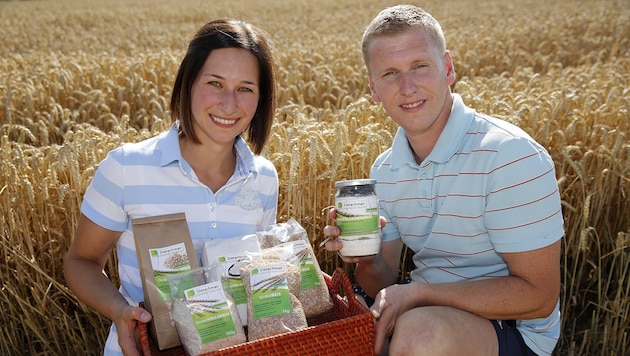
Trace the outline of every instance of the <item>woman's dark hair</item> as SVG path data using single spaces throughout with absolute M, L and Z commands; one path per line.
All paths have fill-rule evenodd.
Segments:
M 260 95 L 256 112 L 247 130 L 247 139 L 251 145 L 253 153 L 260 154 L 263 149 L 271 130 L 276 106 L 276 86 L 275 74 L 269 41 L 266 33 L 251 24 L 237 20 L 226 20 L 222 19 L 210 22 L 202 27 L 194 36 L 190 43 L 186 54 L 180 65 L 173 88 L 170 105 L 171 118 L 173 122 L 180 120 L 180 136 L 185 137 L 196 143 L 201 143 L 193 130 L 193 120 L 191 106 L 191 90 L 193 83 L 211 52 L 216 49 L 225 48 L 239 48 L 247 50 L 255 56 L 258 62 L 260 76 L 259 85 Z

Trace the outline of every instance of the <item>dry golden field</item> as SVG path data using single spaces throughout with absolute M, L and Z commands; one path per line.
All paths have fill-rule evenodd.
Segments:
M 0 355 L 99 355 L 109 322 L 83 306 L 66 287 L 61 271 L 62 258 L 72 238 L 83 193 L 95 169 L 107 151 L 125 142 L 141 140 L 167 128 L 171 85 L 188 39 L 199 26 L 217 17 L 237 17 L 263 27 L 273 37 L 280 85 L 279 105 L 273 136 L 264 154 L 275 163 L 282 183 L 278 221 L 294 217 L 306 227 L 315 246 L 319 245 L 326 220 L 325 209 L 333 202 L 333 183 L 339 179 L 365 177 L 373 159 L 391 143 L 396 127 L 369 97 L 359 46 L 361 31 L 378 11 L 396 1 L 356 0 L 211 0 L 45 0 L 37 1 L 0 1 L 0 191 L 1 223 L 0 258 Z M 430 0 L 413 2 L 430 11 L 443 24 L 459 78 L 453 89 L 472 107 L 516 123 L 547 147 L 555 161 L 566 224 L 562 261 L 562 334 L 556 355 L 629 355 L 630 347 L 630 3 L 626 0 Z M 331 273 L 340 261 L 321 250 L 317 256 L 323 269 Z M 107 272 L 116 281 L 115 259 L 111 259 Z M 402 260 L 403 271 L 408 268 L 408 261 Z

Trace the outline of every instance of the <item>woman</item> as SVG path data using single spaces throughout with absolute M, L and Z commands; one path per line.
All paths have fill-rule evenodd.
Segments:
M 136 334 L 137 321 L 148 322 L 152 316 L 137 305 L 144 298 L 130 219 L 181 212 L 185 213 L 195 248 L 200 255 L 204 240 L 252 234 L 266 225 L 275 223 L 278 195 L 278 179 L 276 170 L 270 161 L 260 156 L 271 130 L 275 107 L 275 76 L 269 42 L 263 32 L 250 24 L 234 20 L 218 20 L 206 24 L 196 33 L 180 66 L 173 88 L 170 107 L 173 124 L 169 131 L 142 142 L 127 144 L 111 151 L 99 166 L 83 200 L 80 218 L 74 239 L 64 262 L 64 274 L 69 287 L 80 299 L 113 322 L 105 348 L 105 355 L 139 355 Z M 102 271 L 115 244 L 121 285 L 118 290 Z M 251 149 L 241 136 L 244 132 Z

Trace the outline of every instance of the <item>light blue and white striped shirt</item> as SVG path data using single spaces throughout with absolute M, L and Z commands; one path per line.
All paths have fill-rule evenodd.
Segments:
M 371 169 L 371 178 L 376 179 L 381 214 L 389 222 L 383 230 L 383 241 L 401 240 L 416 253 L 413 258 L 416 268 L 411 274 L 412 280 L 423 283 L 442 283 L 484 279 L 509 275 L 508 267 L 499 254 L 532 250 L 547 246 L 562 238 L 564 233 L 560 199 L 553 162 L 545 149 L 519 128 L 507 122 L 479 114 L 465 106 L 460 96 L 453 93 L 454 102 L 451 115 L 432 152 L 418 165 L 415 161 L 404 130 L 399 128 L 391 148 L 377 158 Z M 553 313 L 546 318 L 534 320 L 518 320 L 517 326 L 528 346 L 539 355 L 549 355 L 558 341 L 560 326 L 559 302 Z
M 105 229 L 123 232 L 117 244 L 118 270 L 121 283 L 120 291 L 132 305 L 137 305 L 144 297 L 132 228 L 131 219 L 184 212 L 199 259 L 205 240 L 249 235 L 269 224 L 275 223 L 278 199 L 278 177 L 276 169 L 270 161 L 254 154 L 240 136 L 236 139 L 235 146 L 237 161 L 235 172 L 225 185 L 215 192 L 200 182 L 189 164 L 182 158 L 178 141 L 178 126 L 176 122 L 170 130 L 157 136 L 138 143 L 129 143 L 111 151 L 99 165 L 93 179 L 84 196 L 81 211 L 89 219 Z M 106 356 L 120 354 L 115 328 L 113 324 L 105 349 Z

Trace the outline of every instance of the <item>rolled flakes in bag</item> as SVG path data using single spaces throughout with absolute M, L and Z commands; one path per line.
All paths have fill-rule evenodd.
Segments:
M 331 311 L 334 305 L 326 284 L 319 264 L 316 258 L 306 231 L 295 219 L 291 218 L 285 223 L 278 223 L 267 227 L 265 231 L 257 232 L 258 239 L 262 248 L 263 258 L 270 259 L 277 258 L 300 266 L 301 279 L 300 290 L 298 296 L 307 318 L 318 316 Z
M 183 346 L 187 354 L 196 356 L 246 342 L 247 338 L 235 305 L 229 293 L 224 292 L 219 267 L 215 264 L 209 267 L 197 268 L 188 273 L 169 276 L 169 282 L 171 290 L 171 317 L 179 335 Z
M 300 271 L 298 266 L 279 260 L 256 259 L 241 268 L 241 275 L 248 298 L 248 339 L 251 341 L 288 332 L 301 330 L 309 327 L 301 304 L 297 296 L 300 288 Z

